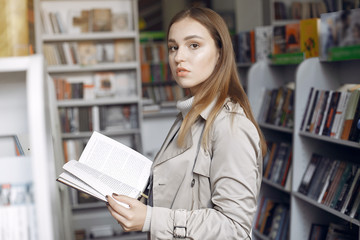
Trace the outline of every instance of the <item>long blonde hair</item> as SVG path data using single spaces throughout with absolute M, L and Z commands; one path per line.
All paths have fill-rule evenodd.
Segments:
M 178 143 L 181 147 L 184 143 L 186 135 L 201 113 L 214 99 L 217 99 L 216 103 L 208 117 L 204 130 L 202 140 L 202 144 L 206 147 L 209 132 L 217 114 L 221 109 L 226 98 L 229 97 L 233 101 L 239 103 L 242 107 L 247 117 L 256 127 L 260 136 L 261 146 L 263 156 L 265 156 L 266 150 L 266 144 L 265 139 L 254 117 L 246 94 L 241 84 L 237 71 L 232 43 L 229 31 L 226 24 L 220 15 L 211 9 L 199 7 L 194 7 L 181 11 L 172 18 L 168 28 L 167 36 L 172 25 L 176 22 L 188 17 L 193 19 L 199 22 L 207 29 L 214 40 L 219 52 L 219 57 L 218 62 L 209 78 L 200 85 L 194 98 L 194 101 L 191 109 L 184 119 L 179 132 Z

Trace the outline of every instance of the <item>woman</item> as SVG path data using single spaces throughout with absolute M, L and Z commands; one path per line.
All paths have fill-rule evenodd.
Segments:
M 108 208 L 112 215 L 121 225 L 125 231 L 147 231 L 152 239 L 171 239 L 176 238 L 199 239 L 251 239 L 251 224 L 256 210 L 257 198 L 260 187 L 262 172 L 262 157 L 266 148 L 263 136 L 253 117 L 246 94 L 240 84 L 235 63 L 231 39 L 226 25 L 220 16 L 210 9 L 202 8 L 192 8 L 178 13 L 171 21 L 168 31 L 169 63 L 176 82 L 183 88 L 188 88 L 192 94 L 186 99 L 178 102 L 177 107 L 181 111 L 153 163 L 148 206 L 137 200 L 114 194 L 112 198 L 130 205 L 129 209 L 121 206 L 108 196 Z

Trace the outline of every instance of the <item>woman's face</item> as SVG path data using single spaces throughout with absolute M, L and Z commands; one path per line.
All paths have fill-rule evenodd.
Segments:
M 168 38 L 169 56 L 169 62 L 172 73 L 177 83 L 183 88 L 189 88 L 192 94 L 195 95 L 198 86 L 206 80 L 212 73 L 215 67 L 219 57 L 219 52 L 215 44 L 215 42 L 206 28 L 194 19 L 190 18 L 186 18 L 173 24 L 170 29 Z

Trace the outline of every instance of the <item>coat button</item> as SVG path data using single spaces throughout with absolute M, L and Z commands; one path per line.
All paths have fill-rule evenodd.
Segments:
M 195 179 L 193 179 L 191 183 L 191 187 L 193 187 L 195 184 Z

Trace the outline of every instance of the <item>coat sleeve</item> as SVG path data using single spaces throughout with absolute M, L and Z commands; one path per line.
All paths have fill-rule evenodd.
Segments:
M 151 220 L 151 239 L 173 239 L 175 226 L 178 225 L 179 218 L 187 218 L 179 221 L 184 222 L 185 228 L 180 229 L 182 234 L 185 229 L 186 239 L 247 239 L 250 234 L 252 222 L 256 211 L 257 203 L 257 198 L 260 186 L 261 179 L 262 159 L 259 141 L 259 135 L 256 128 L 247 118 L 242 115 L 231 116 L 227 115 L 215 121 L 213 130 L 211 136 L 211 147 L 212 157 L 210 171 L 211 200 L 214 207 L 190 211 L 186 211 L 185 214 L 179 214 L 178 210 L 174 210 L 158 207 L 153 208 Z

